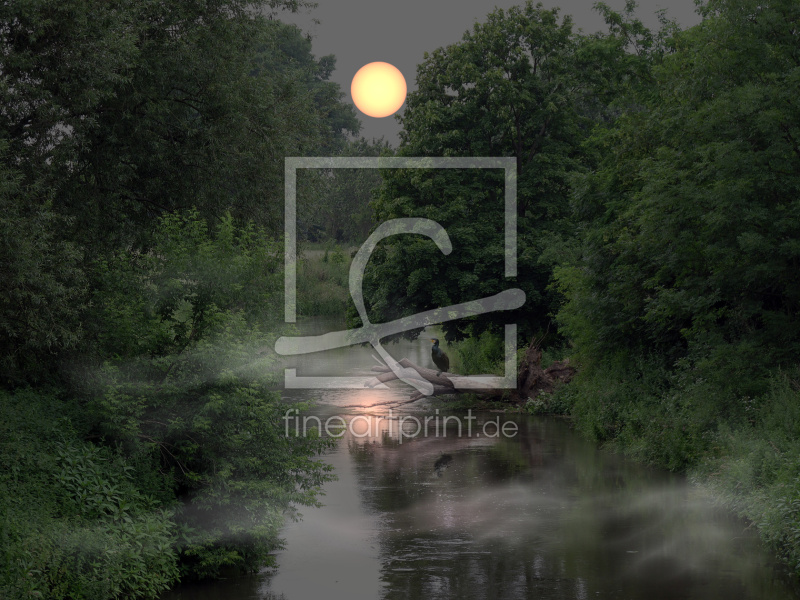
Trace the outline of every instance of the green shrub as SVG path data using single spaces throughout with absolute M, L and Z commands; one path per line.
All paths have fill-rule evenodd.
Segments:
M 253 571 L 266 564 L 280 543 L 278 535 L 284 512 L 296 504 L 313 504 L 320 485 L 330 477 L 327 468 L 312 457 L 327 445 L 316 438 L 298 438 L 283 436 L 285 407 L 274 389 L 278 367 L 274 354 L 264 350 L 274 345 L 282 301 L 280 264 L 275 243 L 251 227 L 236 227 L 228 216 L 214 232 L 193 212 L 164 216 L 154 237 L 157 243 L 148 254 L 119 255 L 101 268 L 103 285 L 98 293 L 100 346 L 104 352 L 102 364 L 88 373 L 84 387 L 92 433 L 119 448 L 137 469 L 132 475 L 136 481 L 153 485 L 152 468 L 161 474 L 160 494 L 178 499 L 174 514 L 182 574 L 187 577 L 217 577 L 230 570 Z
M 592 439 L 607 443 L 645 462 L 676 470 L 695 464 L 705 453 L 719 417 L 718 398 L 706 383 L 687 374 L 685 366 L 673 371 L 657 357 L 631 359 L 622 353 L 581 369 L 575 379 L 559 393 L 560 401 L 567 404 L 579 430 Z
M 466 338 L 462 341 L 451 344 L 455 351 L 450 353 L 451 363 L 451 370 L 456 369 L 458 373 L 467 375 L 472 374 L 486 374 L 503 375 L 505 368 L 505 352 L 504 337 L 486 330 L 477 337 Z
M 69 406 L 52 397 L 28 390 L 0 396 L 0 461 L 6 468 L 0 472 L 0 534 L 4 556 L 0 573 L 0 595 L 7 598 L 97 599 L 110 598 L 155 598 L 177 580 L 178 572 L 171 513 L 136 488 L 129 475 L 132 469 L 119 454 L 78 439 L 68 416 L 57 417 L 69 411 Z

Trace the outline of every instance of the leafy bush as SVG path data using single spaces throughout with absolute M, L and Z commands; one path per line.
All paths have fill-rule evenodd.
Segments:
M 177 580 L 178 572 L 171 512 L 163 510 L 153 498 L 144 495 L 134 486 L 129 474 L 132 469 L 118 453 L 78 440 L 69 418 L 63 415 L 68 406 L 52 397 L 29 391 L 0 394 L 0 460 L 5 468 L 0 473 L 0 527 L 4 558 L 0 575 L 0 595 L 9 598 L 38 597 L 51 599 L 155 598 Z
M 606 358 L 602 363 L 583 367 L 571 383 L 558 391 L 559 402 L 568 405 L 570 414 L 576 418 L 576 427 L 590 438 L 610 444 L 643 461 L 675 470 L 697 463 L 707 450 L 709 435 L 714 431 L 719 418 L 718 396 L 711 387 L 691 373 L 687 373 L 685 364 L 674 371 L 658 357 L 633 359 L 621 353 Z
M 98 336 L 106 358 L 90 375 L 88 410 L 95 434 L 120 447 L 134 464 L 156 465 L 179 501 L 174 518 L 177 522 L 183 574 L 190 577 L 218 577 L 224 569 L 255 570 L 270 560 L 268 555 L 279 546 L 278 534 L 285 513 L 294 504 L 314 504 L 316 490 L 329 476 L 327 467 L 311 458 L 327 445 L 316 438 L 285 437 L 283 417 L 286 408 L 272 389 L 277 369 L 274 356 L 264 350 L 274 344 L 281 295 L 278 245 L 252 226 L 236 227 L 228 216 L 210 233 L 204 220 L 192 211 L 163 217 L 148 254 L 119 254 L 101 268 L 103 284 L 97 296 L 100 318 Z
M 453 343 L 452 347 L 456 350 L 453 363 L 456 372 L 467 375 L 472 374 L 488 374 L 503 375 L 505 366 L 505 351 L 504 338 L 496 333 L 486 331 L 475 337 L 470 337 L 458 342 Z

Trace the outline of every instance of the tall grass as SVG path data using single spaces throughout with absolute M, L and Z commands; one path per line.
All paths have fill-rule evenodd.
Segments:
M 800 367 L 790 372 L 776 371 L 768 378 L 766 392 L 752 396 L 732 394 L 710 378 L 697 376 L 691 367 L 679 366 L 669 369 L 655 357 L 633 361 L 607 357 L 603 364 L 586 368 L 567 386 L 558 391 L 559 405 L 573 416 L 577 428 L 587 436 L 645 462 L 674 470 L 686 470 L 694 482 L 710 490 L 719 503 L 751 521 L 759 530 L 763 540 L 796 572 L 800 574 Z
M 304 252 L 298 263 L 297 289 L 298 314 L 302 316 L 344 316 L 350 299 L 348 279 L 351 259 L 345 249 L 336 246 Z
M 769 391 L 763 396 L 749 400 L 751 417 L 739 426 L 722 425 L 714 437 L 714 451 L 692 473 L 692 478 L 713 491 L 727 507 L 752 521 L 758 528 L 764 541 L 778 553 L 796 572 L 800 573 L 800 397 L 799 370 L 789 373 L 778 371 L 771 380 Z

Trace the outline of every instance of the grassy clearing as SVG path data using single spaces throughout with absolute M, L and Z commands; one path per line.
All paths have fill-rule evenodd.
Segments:
M 297 284 L 298 312 L 300 316 L 337 316 L 345 314 L 350 300 L 348 279 L 351 257 L 345 248 L 336 246 L 315 248 L 305 250 L 298 263 Z

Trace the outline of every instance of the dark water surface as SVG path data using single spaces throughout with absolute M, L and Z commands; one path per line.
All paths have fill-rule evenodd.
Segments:
M 717 508 L 682 477 L 647 468 L 602 451 L 573 432 L 564 420 L 495 413 L 477 413 L 468 436 L 466 414 L 461 413 L 461 436 L 455 418 L 442 427 L 445 410 L 425 403 L 404 404 L 409 390 L 399 386 L 389 390 L 287 390 L 287 397 L 317 401 L 312 413 L 322 418 L 341 415 L 349 427 L 326 458 L 339 478 L 325 486 L 324 507 L 300 509 L 304 518 L 285 527 L 286 549 L 277 556 L 278 569 L 239 579 L 183 587 L 165 596 L 164 600 L 327 599 L 617 599 L 644 600 L 785 599 L 797 597 L 790 581 L 746 524 Z M 365 375 L 374 362 L 369 348 L 349 348 L 305 357 L 296 363 L 298 375 Z M 386 347 L 395 356 L 428 365 L 430 344 L 427 337 Z M 408 416 L 429 420 L 428 435 L 411 436 L 417 426 Z M 398 436 L 398 417 L 405 418 L 406 438 Z M 509 434 L 516 428 L 515 436 L 495 436 L 498 422 Z

